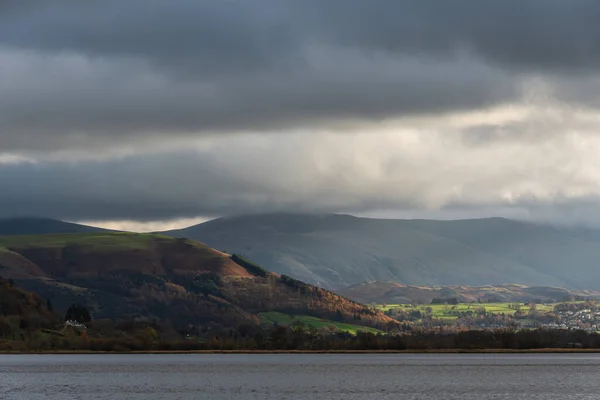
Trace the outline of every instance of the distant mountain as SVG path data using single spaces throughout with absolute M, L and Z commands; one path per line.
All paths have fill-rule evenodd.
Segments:
M 341 215 L 268 214 L 221 218 L 181 230 L 170 231 L 165 234 L 177 237 L 187 237 L 207 243 L 211 247 L 244 254 L 275 272 L 287 274 L 299 279 L 331 289 L 340 289 L 367 281 L 393 281 L 405 284 L 423 286 L 452 285 L 481 285 L 515 283 L 531 286 L 549 286 L 600 289 L 600 232 L 588 229 L 565 229 L 499 218 L 450 221 L 372 219 Z
M 82 233 L 0 237 L 0 277 L 14 280 L 21 286 L 50 300 L 56 310 L 64 312 L 70 305 L 81 303 L 91 307 L 94 318 L 158 319 L 175 327 L 179 327 L 195 324 L 225 327 L 235 327 L 245 323 L 259 323 L 258 313 L 273 311 L 297 315 L 304 315 L 380 328 L 393 321 L 381 313 L 332 293 L 285 276 L 276 275 L 241 257 L 224 254 L 196 241 L 149 234 L 119 233 Z
M 600 292 L 589 290 L 570 290 L 562 288 L 542 286 L 532 287 L 514 284 L 479 286 L 448 286 L 426 287 L 406 285 L 393 282 L 368 282 L 349 287 L 339 291 L 340 294 L 353 300 L 365 303 L 392 304 L 406 304 L 414 301 L 425 304 L 431 303 L 434 299 L 441 300 L 448 300 L 455 299 L 459 302 L 531 302 L 535 301 L 544 302 L 555 302 L 590 299 L 600 299 Z
M 45 218 L 25 217 L 20 218 L 16 218 L 0 219 L 0 236 L 11 235 L 25 235 L 48 234 L 71 233 L 100 232 L 106 232 L 109 230 L 89 226 L 66 222 L 58 220 Z

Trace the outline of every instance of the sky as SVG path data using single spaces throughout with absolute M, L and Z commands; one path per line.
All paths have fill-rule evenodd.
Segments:
M 154 230 L 181 226 L 224 215 L 283 211 L 351 214 L 377 217 L 450 219 L 500 216 L 553 223 L 600 226 L 600 4 L 595 0 L 459 0 L 444 2 L 437 0 L 141 0 L 89 2 L 70 0 L 1 0 L 0 5 L 0 217 L 43 216 L 123 229 Z

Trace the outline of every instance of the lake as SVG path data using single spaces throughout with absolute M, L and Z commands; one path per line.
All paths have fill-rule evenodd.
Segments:
M 600 355 L 588 354 L 566 355 L 524 355 L 405 355 L 325 355 L 216 355 L 201 355 L 0 355 L 0 399 L 54 400 L 73 399 L 133 399 L 137 400 L 204 399 L 342 399 L 346 400 L 369 399 L 497 399 L 600 399 Z

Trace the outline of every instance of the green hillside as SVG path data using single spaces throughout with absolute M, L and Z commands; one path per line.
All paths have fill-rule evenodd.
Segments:
M 30 248 L 42 249 L 63 248 L 70 246 L 75 246 L 87 249 L 91 251 L 100 251 L 147 250 L 154 242 L 162 240 L 171 240 L 169 237 L 157 235 L 146 234 L 142 235 L 133 233 L 124 232 L 122 233 L 82 233 L 31 235 L 0 236 L 0 251 L 9 249 L 14 250 L 24 250 Z
M 332 328 L 336 330 L 355 334 L 358 332 L 383 333 L 381 330 L 354 324 L 350 324 L 333 321 L 310 316 L 296 315 L 298 316 L 275 312 L 267 312 L 258 314 L 262 322 L 271 325 L 276 324 L 284 326 L 292 326 L 296 323 L 300 323 L 317 329 Z

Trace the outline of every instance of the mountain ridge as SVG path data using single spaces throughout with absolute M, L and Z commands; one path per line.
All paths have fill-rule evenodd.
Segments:
M 434 301 L 456 301 L 460 303 L 478 302 L 487 303 L 506 303 L 545 302 L 552 303 L 579 300 L 600 299 L 600 292 L 591 290 L 570 290 L 558 287 L 540 286 L 529 286 L 514 284 L 475 286 L 456 285 L 451 286 L 424 287 L 401 284 L 394 282 L 366 282 L 361 284 L 354 285 L 339 291 L 341 295 L 356 301 L 367 304 L 373 303 L 382 304 L 406 304 L 416 302 L 424 304 L 428 304 Z
M 600 230 L 588 228 L 569 228 L 518 221 L 500 217 L 448 220 L 363 218 L 345 214 L 271 213 L 222 217 L 186 228 L 158 233 L 174 237 L 186 237 L 206 243 L 213 248 L 245 255 L 271 270 L 329 289 L 338 290 L 367 281 L 395 281 L 403 284 L 424 286 L 516 284 L 564 287 L 574 289 L 600 289 L 600 271 L 596 271 L 595 263 L 600 257 Z M 20 219 L 0 220 L 0 233 L 9 234 L 71 232 L 108 232 L 99 228 L 40 218 L 24 218 L 26 228 L 13 229 Z M 42 222 L 38 227 L 36 221 Z
M 395 219 L 377 219 L 334 214 L 271 213 L 220 218 L 183 229 L 163 232 L 163 234 L 179 237 L 188 237 L 205 242 L 214 247 L 243 253 L 276 271 L 334 290 L 367 281 L 396 281 L 401 283 L 427 286 L 446 285 L 477 285 L 514 283 L 529 285 L 556 286 L 571 288 L 600 288 L 600 273 L 595 270 L 595 261 L 600 259 L 600 233 L 592 229 L 564 228 L 497 217 L 453 220 Z

